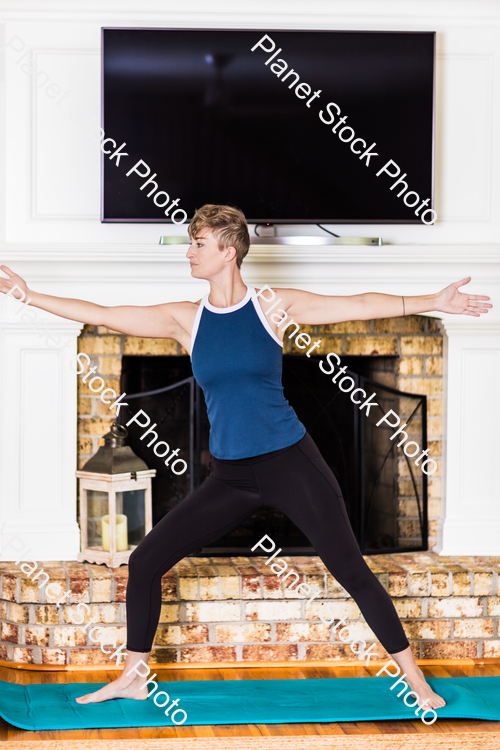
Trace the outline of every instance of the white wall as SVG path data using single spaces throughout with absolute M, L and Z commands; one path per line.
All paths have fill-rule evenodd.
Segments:
M 180 234 L 172 225 L 106 225 L 99 223 L 99 151 L 95 143 L 100 121 L 100 27 L 115 26 L 254 28 L 436 30 L 437 39 L 436 158 L 436 207 L 439 221 L 433 226 L 341 226 L 338 231 L 351 235 L 379 235 L 392 244 L 498 243 L 500 234 L 499 135 L 500 79 L 500 2 L 492 0 L 387 0 L 375 3 L 371 0 L 270 0 L 240 0 L 237 4 L 227 0 L 173 2 L 169 0 L 98 0 L 63 0 L 40 2 L 33 0 L 0 0 L 0 17 L 7 46 L 4 52 L 5 80 L 0 110 L 1 122 L 0 156 L 5 162 L 0 188 L 0 199 L 4 194 L 0 239 L 8 243 L 27 242 L 126 242 L 155 243 L 161 233 Z M 39 76 L 38 85 L 26 64 L 28 60 L 50 78 Z
M 470 275 L 469 293 L 490 295 L 495 309 L 482 318 L 442 315 L 447 333 L 444 493 L 437 551 L 447 554 L 500 554 L 500 483 L 497 458 L 500 453 L 500 260 L 499 129 L 500 2 L 496 0 L 317 0 L 242 0 L 235 6 L 233 1 L 111 0 L 0 0 L 0 261 L 24 276 L 31 288 L 54 295 L 86 298 L 102 304 L 152 304 L 173 299 L 200 298 L 207 284 L 192 279 L 184 257 L 186 247 L 158 247 L 160 234 L 180 234 L 181 228 L 167 224 L 101 224 L 99 220 L 100 30 L 102 26 L 253 28 L 432 30 L 437 32 L 436 207 L 439 219 L 434 226 L 339 226 L 340 235 L 380 235 L 393 247 L 368 247 L 290 248 L 254 247 L 245 265 L 248 282 L 297 286 L 321 293 L 346 294 L 375 291 L 399 294 L 426 294 Z M 75 499 L 76 379 L 68 364 L 74 360 L 79 325 L 41 313 L 51 332 L 68 345 L 61 353 L 50 350 L 4 299 L 0 297 L 0 559 L 9 559 L 2 549 L 15 534 L 22 534 L 35 559 L 75 559 L 79 544 Z M 36 82 L 27 63 L 49 76 Z M 50 406 L 43 400 L 51 392 Z

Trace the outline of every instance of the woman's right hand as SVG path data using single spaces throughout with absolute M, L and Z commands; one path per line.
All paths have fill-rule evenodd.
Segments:
M 8 279 L 0 278 L 0 292 L 7 294 L 17 286 L 11 296 L 20 301 L 58 316 L 83 323 L 105 326 L 115 331 L 135 336 L 154 338 L 173 338 L 189 351 L 191 330 L 193 326 L 198 304 L 190 302 L 171 302 L 148 306 L 105 306 L 82 300 L 49 295 L 29 290 L 24 280 L 5 265 L 1 265 L 0 270 L 7 275 Z
M 0 276 L 0 292 L 7 294 L 10 291 L 17 286 L 18 288 L 10 295 L 21 302 L 27 298 L 29 291 L 25 281 L 20 276 L 4 265 L 0 265 L 0 270 L 9 276 L 8 280 Z M 19 290 L 22 290 L 23 296 Z

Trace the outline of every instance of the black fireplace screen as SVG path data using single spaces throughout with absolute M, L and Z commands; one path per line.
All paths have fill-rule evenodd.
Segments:
M 415 465 L 419 454 L 427 449 L 426 396 L 406 393 L 366 376 L 368 361 L 383 357 L 343 357 L 343 363 L 349 365 L 344 376 L 350 376 L 376 404 L 367 416 L 319 367 L 320 356 L 306 358 L 295 355 L 283 355 L 283 384 L 286 396 L 315 442 L 339 482 L 353 529 L 363 554 L 428 550 L 427 493 L 427 477 L 420 467 L 425 458 Z M 124 424 L 141 409 L 151 418 L 150 425 L 161 440 L 180 450 L 179 457 L 188 462 L 188 471 L 177 477 L 148 445 L 152 435 L 140 440 L 146 429 L 130 423 L 128 444 L 157 474 L 153 481 L 153 521 L 154 525 L 190 492 L 201 484 L 210 472 L 209 424 L 202 392 L 193 379 L 189 356 L 123 356 L 121 390 L 126 392 L 129 406 L 121 410 L 120 423 Z M 288 518 L 274 508 L 264 508 L 248 518 L 237 528 L 211 544 L 196 551 L 196 555 L 252 555 L 250 548 L 267 533 L 287 555 L 316 554 L 308 539 Z M 404 441 L 419 445 L 419 453 L 412 457 L 404 452 Z M 400 419 L 399 428 L 385 423 L 376 424 L 384 415 L 393 425 Z M 390 440 L 401 426 L 405 431 Z

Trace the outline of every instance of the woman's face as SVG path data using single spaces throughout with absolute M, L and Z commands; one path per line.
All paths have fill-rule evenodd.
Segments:
M 204 279 L 208 280 L 215 277 L 222 272 L 227 265 L 235 257 L 236 251 L 232 246 L 220 251 L 218 243 L 208 228 L 200 230 L 199 235 L 191 239 L 191 243 L 186 255 L 190 262 L 191 270 L 191 275 L 196 278 Z

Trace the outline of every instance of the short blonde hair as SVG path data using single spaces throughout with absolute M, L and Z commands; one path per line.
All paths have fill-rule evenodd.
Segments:
M 250 239 L 247 222 L 243 212 L 236 208 L 224 205 L 206 204 L 196 211 L 189 225 L 188 230 L 191 239 L 199 236 L 201 231 L 206 228 L 210 230 L 218 243 L 220 251 L 232 245 L 236 250 L 236 261 L 239 269 L 243 260 L 248 252 L 250 244 Z

